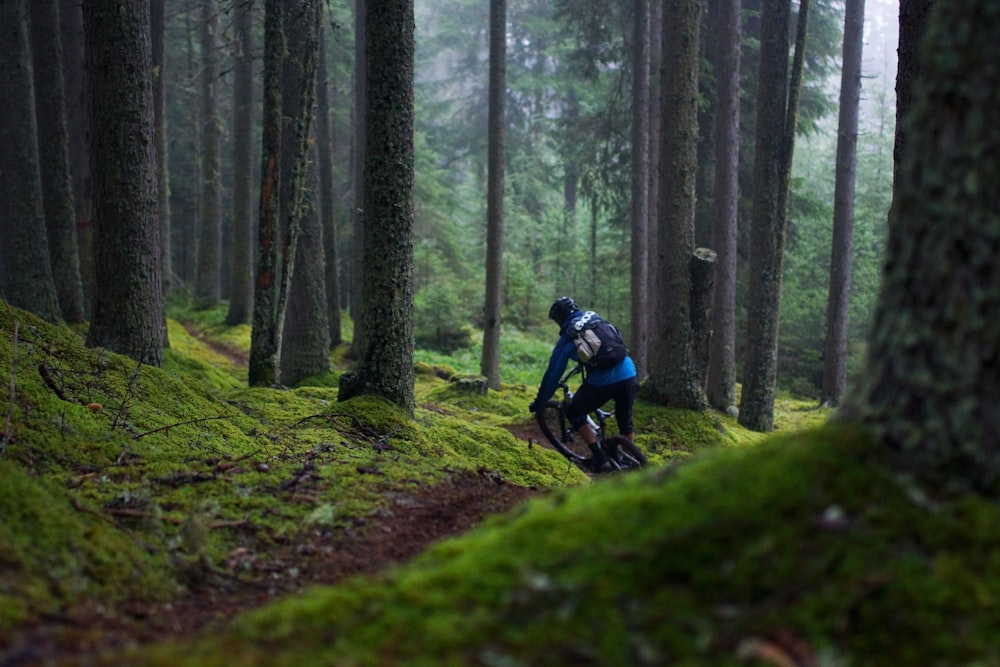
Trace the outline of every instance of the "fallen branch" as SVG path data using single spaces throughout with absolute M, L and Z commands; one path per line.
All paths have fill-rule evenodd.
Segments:
M 133 439 L 137 440 L 148 435 L 154 434 L 159 432 L 168 431 L 173 428 L 207 421 L 225 419 L 225 416 L 216 416 L 214 417 L 200 418 L 168 425 L 151 430 L 146 432 L 133 435 Z
M 159 515 L 151 512 L 140 510 L 122 508 L 120 509 L 106 509 L 105 513 L 115 516 L 122 516 L 131 518 L 148 519 L 154 519 L 175 525 L 180 525 L 184 523 L 184 519 Z
M 57 397 L 64 401 L 70 401 L 59 387 L 51 376 L 47 367 L 43 362 L 38 365 L 38 371 L 45 384 L 55 393 Z

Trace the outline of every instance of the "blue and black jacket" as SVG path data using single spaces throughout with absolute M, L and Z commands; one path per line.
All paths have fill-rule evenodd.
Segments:
M 591 311 L 577 310 L 570 314 L 563 323 L 560 329 L 560 337 L 552 351 L 547 369 L 543 377 L 536 399 L 536 404 L 541 405 L 553 396 L 570 360 L 579 362 L 574 343 L 568 332 L 575 323 L 589 313 L 591 321 L 600 317 Z M 607 386 L 637 376 L 636 368 L 630 356 L 626 356 L 624 360 L 610 369 L 602 369 L 587 367 L 585 381 L 596 386 Z

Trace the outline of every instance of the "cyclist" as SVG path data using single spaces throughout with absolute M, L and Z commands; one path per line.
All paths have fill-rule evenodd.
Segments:
M 602 450 L 596 441 L 596 435 L 586 420 L 587 415 L 612 399 L 615 404 L 615 417 L 620 433 L 634 442 L 633 411 L 634 401 L 640 387 L 634 362 L 626 353 L 623 360 L 611 368 L 603 369 L 586 367 L 584 381 L 574 396 L 571 404 L 566 407 L 566 415 L 572 426 L 588 445 L 593 455 L 592 467 L 596 472 L 609 466 Z M 584 317 L 597 318 L 596 313 L 581 311 L 572 297 L 564 296 L 555 300 L 549 310 L 549 316 L 560 328 L 560 337 L 552 352 L 536 397 L 528 409 L 533 413 L 544 406 L 554 393 L 570 359 L 579 361 L 575 344 L 569 332 L 575 323 Z

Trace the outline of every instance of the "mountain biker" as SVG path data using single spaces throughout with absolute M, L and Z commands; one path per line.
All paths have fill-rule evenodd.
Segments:
M 587 415 L 612 399 L 615 404 L 615 417 L 620 433 L 634 442 L 633 412 L 634 400 L 640 386 L 635 365 L 627 353 L 621 362 L 609 369 L 586 368 L 584 381 L 565 410 L 566 415 L 575 431 L 584 439 L 593 454 L 592 466 L 595 471 L 603 469 L 609 465 L 602 450 L 596 441 L 596 434 L 586 419 Z M 553 395 L 570 359 L 579 361 L 575 344 L 569 332 L 575 323 L 588 315 L 591 320 L 599 317 L 594 313 L 581 311 L 572 297 L 564 296 L 555 300 L 549 310 L 549 316 L 560 328 L 560 337 L 553 349 L 536 397 L 528 409 L 533 413 L 542 408 Z

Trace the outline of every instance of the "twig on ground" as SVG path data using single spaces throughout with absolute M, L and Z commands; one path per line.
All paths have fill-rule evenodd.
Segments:
M 76 497 L 70 496 L 70 501 L 76 510 L 99 518 L 107 522 L 130 537 L 137 545 L 144 548 L 144 544 L 136 535 L 109 516 L 102 512 L 88 507 L 79 501 Z
M 208 421 L 225 419 L 225 416 L 220 416 L 201 418 L 175 423 L 161 427 L 142 433 L 134 434 L 132 439 L 137 440 L 148 435 L 154 434 L 159 432 L 168 431 L 173 428 L 186 425 Z

